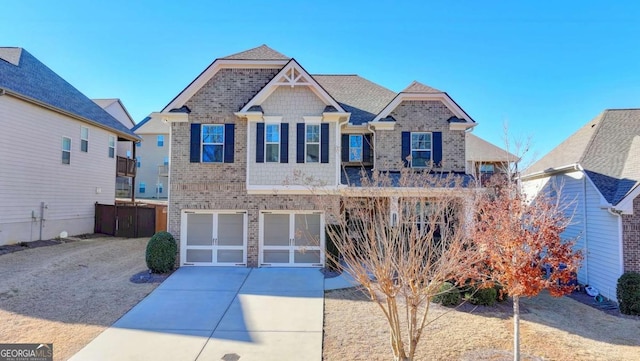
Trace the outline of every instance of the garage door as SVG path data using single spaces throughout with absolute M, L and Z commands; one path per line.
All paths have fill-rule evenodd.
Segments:
M 246 266 L 247 222 L 247 213 L 243 211 L 183 211 L 182 217 L 181 240 L 181 265 L 228 266 Z
M 324 243 L 325 239 L 323 214 L 319 212 L 271 212 L 265 211 L 260 214 L 260 233 L 260 266 L 310 267 L 322 267 L 324 263 Z

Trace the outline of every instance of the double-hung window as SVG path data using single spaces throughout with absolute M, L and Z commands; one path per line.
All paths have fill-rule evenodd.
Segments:
M 167 156 L 165 156 L 163 160 L 163 164 L 164 166 L 168 166 L 169 162 L 169 157 Z
M 265 155 L 265 162 L 280 162 L 280 124 L 266 124 Z
M 115 143 L 116 141 L 114 136 L 109 136 L 108 150 L 108 154 L 109 158 L 114 158 L 115 156 Z
M 481 164 L 480 167 L 480 171 L 481 173 L 490 174 L 494 173 L 495 169 L 494 164 Z
M 71 138 L 66 137 L 62 137 L 62 164 L 70 164 L 71 146 Z
M 136 158 L 136 164 L 137 168 L 140 168 L 141 166 L 141 158 L 142 157 L 138 156 Z
M 88 151 L 89 129 L 86 127 L 81 127 L 81 144 L 80 150 L 83 152 L 88 152 Z
M 363 160 L 363 135 L 349 135 L 349 162 L 359 162 Z
M 432 134 L 427 132 L 411 132 L 411 167 L 422 168 L 430 166 L 430 164 L 432 157 Z
M 144 182 L 140 182 L 139 185 L 139 193 L 143 194 L 144 193 L 146 192 L 146 184 Z
M 163 147 L 164 145 L 164 135 L 158 135 L 157 138 L 157 146 L 159 147 Z
M 202 125 L 202 162 L 209 162 L 220 163 L 224 161 L 224 140 L 225 136 L 224 131 L 224 125 L 220 124 L 208 124 L 206 125 Z
M 306 124 L 305 140 L 306 146 L 306 156 L 305 158 L 307 163 L 318 163 L 320 160 L 320 124 Z

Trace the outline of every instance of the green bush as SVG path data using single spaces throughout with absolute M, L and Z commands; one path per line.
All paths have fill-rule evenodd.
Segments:
M 450 282 L 444 282 L 441 286 L 437 295 L 433 297 L 433 302 L 440 303 L 445 306 L 449 307 L 456 306 L 460 303 L 461 299 L 460 291 Z
M 145 260 L 148 268 L 154 273 L 165 273 L 173 270 L 175 264 L 177 251 L 177 245 L 175 239 L 169 232 L 162 231 L 153 235 L 147 244 Z
M 469 299 L 470 303 L 475 305 L 492 306 L 497 302 L 498 295 L 498 291 L 494 288 L 481 288 L 474 291 Z
M 640 315 L 640 273 L 634 272 L 626 272 L 618 279 L 617 286 L 617 291 L 616 293 L 619 304 L 620 313 L 631 315 Z

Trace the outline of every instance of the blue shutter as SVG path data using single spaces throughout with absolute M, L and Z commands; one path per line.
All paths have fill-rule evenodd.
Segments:
M 349 160 L 349 150 L 350 152 L 349 145 L 350 147 L 349 140 L 349 135 L 344 133 L 341 137 L 341 158 L 342 162 L 348 162 Z
M 372 162 L 371 155 L 372 144 L 371 141 L 371 134 L 367 134 L 363 136 L 363 162 L 368 162 L 366 163 Z
M 224 141 L 224 163 L 234 163 L 234 132 L 235 124 L 225 124 Z
M 282 123 L 280 129 L 281 133 L 280 152 L 280 163 L 288 163 L 289 136 L 289 124 L 287 123 Z
M 305 149 L 304 150 L 305 144 L 305 124 L 303 123 L 297 123 L 296 146 L 296 162 L 299 163 L 304 163 Z
M 442 132 L 433 132 L 432 135 L 432 141 L 433 153 L 432 157 L 433 161 L 433 165 L 436 167 L 441 167 L 443 153 L 442 155 Z
M 409 161 L 406 158 L 410 156 L 411 150 L 411 132 L 402 132 L 401 157 L 405 167 L 409 167 L 410 165 Z
M 329 163 L 329 124 L 325 123 L 324 123 L 322 124 L 321 125 L 321 142 L 320 146 L 321 150 L 320 149 L 321 155 L 321 163 Z
M 265 135 L 265 124 L 263 123 L 257 123 L 256 126 L 256 163 L 263 163 L 264 161 L 264 151 L 265 145 L 264 147 Z
M 200 163 L 201 139 L 201 124 L 191 124 L 190 137 L 190 163 Z

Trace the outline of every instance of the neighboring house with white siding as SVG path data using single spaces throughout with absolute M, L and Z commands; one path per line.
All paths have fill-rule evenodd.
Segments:
M 108 113 L 123 124 L 128 129 L 132 129 L 135 125 L 135 123 L 119 98 L 108 98 L 106 99 L 92 99 L 92 101 L 96 103 Z M 127 198 L 131 197 L 132 177 L 128 177 L 118 176 L 116 179 L 116 197 L 122 198 L 127 197 Z M 134 148 L 134 143 L 130 141 L 118 141 L 117 150 L 117 155 L 124 158 L 133 159 Z
M 143 140 L 136 144 L 136 157 L 137 171 L 134 190 L 135 189 L 135 198 L 144 198 L 167 199 L 169 191 L 168 186 L 170 137 L 170 125 L 159 118 L 152 119 L 151 117 L 146 117 L 131 130 Z
M 294 176 L 299 173 L 323 185 L 329 207 L 339 207 L 338 193 L 356 195 L 363 190 L 360 174 L 372 175 L 374 170 L 391 171 L 391 177 L 398 177 L 402 169 L 410 167 L 421 171 L 452 176 L 467 186 L 474 179 L 466 171 L 465 135 L 477 124 L 447 93 L 416 82 L 397 93 L 356 75 L 311 75 L 297 61 L 263 45 L 253 49 L 217 59 L 161 110 L 150 114 L 150 119 L 137 127 L 136 134 L 146 137 L 141 131 L 149 125 L 148 138 L 139 147 L 157 146 L 155 136 L 168 133 L 155 128 L 167 121 L 170 135 L 169 206 L 168 230 L 180 241 L 179 265 L 268 267 L 272 266 L 319 267 L 324 264 L 325 210 L 316 204 L 308 183 Z M 388 187 L 375 190 L 388 199 L 390 221 L 399 219 L 402 200 L 392 196 L 396 182 Z M 140 173 L 147 163 L 146 152 L 142 152 Z M 149 165 L 153 170 L 157 165 L 157 159 Z M 504 153 L 497 160 L 509 158 Z M 427 211 L 426 203 L 421 209 Z
M 117 144 L 118 140 L 135 141 L 139 140 L 130 130 L 25 50 L 11 47 L 0 49 L 0 143 L 2 149 L 0 159 L 0 245 L 33 240 L 54 238 L 65 232 L 70 235 L 94 232 L 95 203 L 113 204 L 117 169 Z
M 527 196 L 533 198 L 540 192 L 552 192 L 560 195 L 567 208 L 566 213 L 573 216 L 573 221 L 563 235 L 568 238 L 578 237 L 577 248 L 582 249 L 584 253 L 583 265 L 578 274 L 578 281 L 596 288 L 607 298 L 616 300 L 617 279 L 626 271 L 640 271 L 640 185 L 640 109 L 610 109 L 603 112 L 526 170 L 521 177 L 523 190 Z

